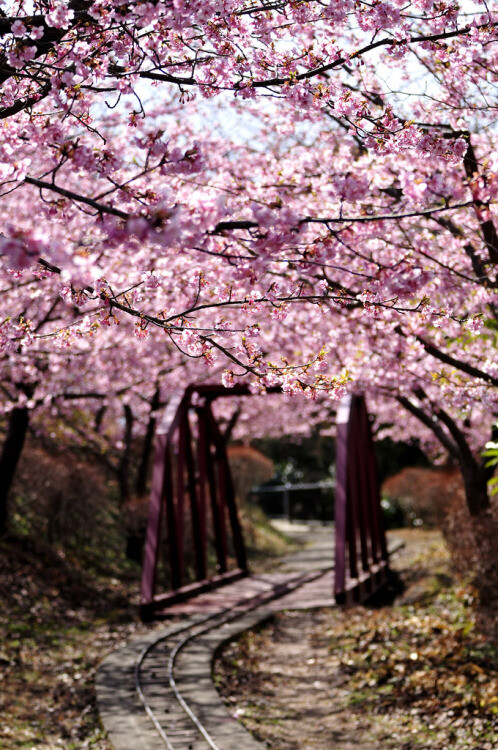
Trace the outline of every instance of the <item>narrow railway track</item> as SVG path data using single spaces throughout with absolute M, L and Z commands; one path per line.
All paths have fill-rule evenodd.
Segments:
M 224 750 L 228 747 L 243 750 L 252 744 L 223 745 L 206 726 L 206 708 L 199 696 L 199 684 L 206 669 L 199 671 L 196 665 L 200 660 L 205 668 L 205 659 L 210 657 L 210 652 L 202 650 L 201 644 L 211 634 L 222 629 L 221 641 L 230 634 L 230 627 L 251 614 L 262 619 L 276 609 L 275 601 L 324 576 L 329 572 L 329 568 L 293 576 L 282 582 L 276 582 L 271 589 L 252 596 L 238 599 L 228 607 L 203 617 L 197 617 L 144 647 L 135 664 L 134 679 L 136 694 L 165 748 L 169 750 Z M 192 649 L 198 643 L 199 647 L 197 656 L 192 657 Z M 185 655 L 187 650 L 191 651 L 189 660 Z

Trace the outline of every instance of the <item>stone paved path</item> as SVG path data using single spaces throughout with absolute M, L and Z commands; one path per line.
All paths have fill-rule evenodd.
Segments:
M 128 644 L 106 658 L 97 673 L 97 696 L 101 718 L 110 740 L 116 750 L 162 750 L 168 746 L 160 736 L 145 712 L 136 690 L 135 679 L 136 665 L 143 651 L 160 638 L 166 638 L 187 624 L 194 623 L 207 615 L 220 611 L 243 597 L 251 598 L 256 593 L 269 592 L 275 584 L 287 581 L 298 573 L 305 573 L 331 567 L 333 559 L 333 529 L 329 526 L 287 524 L 283 521 L 284 530 L 290 535 L 305 538 L 308 544 L 305 548 L 283 559 L 277 573 L 254 575 L 170 608 L 169 613 L 182 621 L 160 626 L 145 637 Z M 256 741 L 228 712 L 211 681 L 211 664 L 214 652 L 222 642 L 268 618 L 274 611 L 285 609 L 301 609 L 317 606 L 333 606 L 332 588 L 333 584 L 331 569 L 327 574 L 244 616 L 240 619 L 197 638 L 182 651 L 178 667 L 178 681 L 194 711 L 200 718 L 214 744 L 182 738 L 180 729 L 173 746 L 187 750 L 216 747 L 220 750 L 259 750 L 265 746 Z M 162 713 L 170 711 L 168 692 L 165 687 L 163 696 L 157 696 Z

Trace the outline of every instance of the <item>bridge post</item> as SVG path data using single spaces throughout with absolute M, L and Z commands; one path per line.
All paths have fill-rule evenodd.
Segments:
M 362 601 L 384 584 L 390 575 L 387 548 L 376 472 L 374 448 L 364 395 L 354 394 L 346 397 L 340 404 L 337 415 L 335 524 L 336 528 L 334 596 L 338 604 Z
M 149 510 L 149 517 L 142 572 L 142 601 L 149 601 L 153 599 L 155 589 L 162 517 L 164 485 L 164 457 L 167 440 L 166 435 L 162 434 L 156 436 L 156 443 Z

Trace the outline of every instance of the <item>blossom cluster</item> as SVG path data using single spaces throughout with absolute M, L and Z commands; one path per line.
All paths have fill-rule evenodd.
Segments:
M 491 98 L 496 84 L 498 19 L 487 3 L 474 2 L 475 12 L 462 12 L 453 2 L 283 2 L 271 7 L 248 6 L 235 1 L 41 3 L 36 1 L 6 8 L 0 21 L 3 64 L 0 80 L 1 139 L 0 154 L 2 317 L 0 321 L 1 368 L 10 407 L 28 382 L 32 405 L 46 404 L 54 393 L 94 392 L 97 373 L 102 393 L 121 394 L 136 383 L 156 384 L 176 369 L 196 380 L 211 377 L 229 387 L 244 379 L 258 393 L 277 386 L 309 404 L 308 424 L 320 423 L 348 387 L 369 390 L 380 413 L 399 398 L 418 398 L 417 405 L 433 411 L 443 403 L 475 448 L 496 409 L 496 368 L 490 353 L 496 344 L 498 242 L 496 144 Z

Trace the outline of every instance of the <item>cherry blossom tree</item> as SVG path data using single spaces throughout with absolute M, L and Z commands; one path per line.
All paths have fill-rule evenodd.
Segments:
M 143 355 L 151 369 L 147 385 L 153 391 L 160 368 L 190 359 L 193 373 L 216 373 L 226 385 L 247 377 L 255 392 L 279 384 L 286 393 L 309 398 L 309 417 L 320 420 L 349 386 L 368 389 L 379 414 L 394 430 L 417 423 L 459 461 L 465 480 L 468 506 L 475 518 L 488 518 L 488 473 L 479 457 L 497 416 L 495 347 L 497 326 L 496 129 L 497 12 L 493 4 L 482 2 L 286 0 L 129 2 L 2 2 L 0 190 L 3 209 L 0 248 L 11 290 L 5 294 L 0 336 L 5 359 L 22 360 L 21 371 L 7 377 L 10 404 L 34 403 L 32 389 L 50 388 L 52 368 L 62 348 L 88 367 L 87 392 L 92 393 L 90 373 L 106 373 L 105 393 L 131 387 L 132 377 L 123 386 L 109 373 L 107 340 L 119 338 L 113 350 L 127 373 Z M 17 304 L 18 288 L 29 294 L 27 303 Z M 71 376 L 62 389 L 71 394 Z
M 149 433 L 157 412 L 180 381 L 187 383 L 203 376 L 194 370 L 197 361 L 182 356 L 173 346 L 159 347 L 156 334 L 141 342 L 138 350 L 128 346 L 129 332 L 114 323 L 112 337 L 107 326 L 95 327 L 91 334 L 81 335 L 76 331 L 70 345 L 60 329 L 78 325 L 81 316 L 69 297 L 62 295 L 58 278 L 42 269 L 35 270 L 33 274 L 27 272 L 18 280 L 16 271 L 7 273 L 3 279 L 0 297 L 12 314 L 10 337 L 0 358 L 0 380 L 2 392 L 1 414 L 6 424 L 4 444 L 0 456 L 0 513 L 3 529 L 7 527 L 7 499 L 28 429 L 46 444 L 62 443 L 66 446 L 78 446 L 104 464 L 116 475 L 123 505 L 131 495 L 129 464 L 132 444 L 137 435 Z M 144 491 L 144 476 L 151 439 L 145 438 L 143 464 L 137 482 L 138 492 Z M 31 334 L 26 338 L 26 326 Z M 58 332 L 54 340 L 53 329 Z

